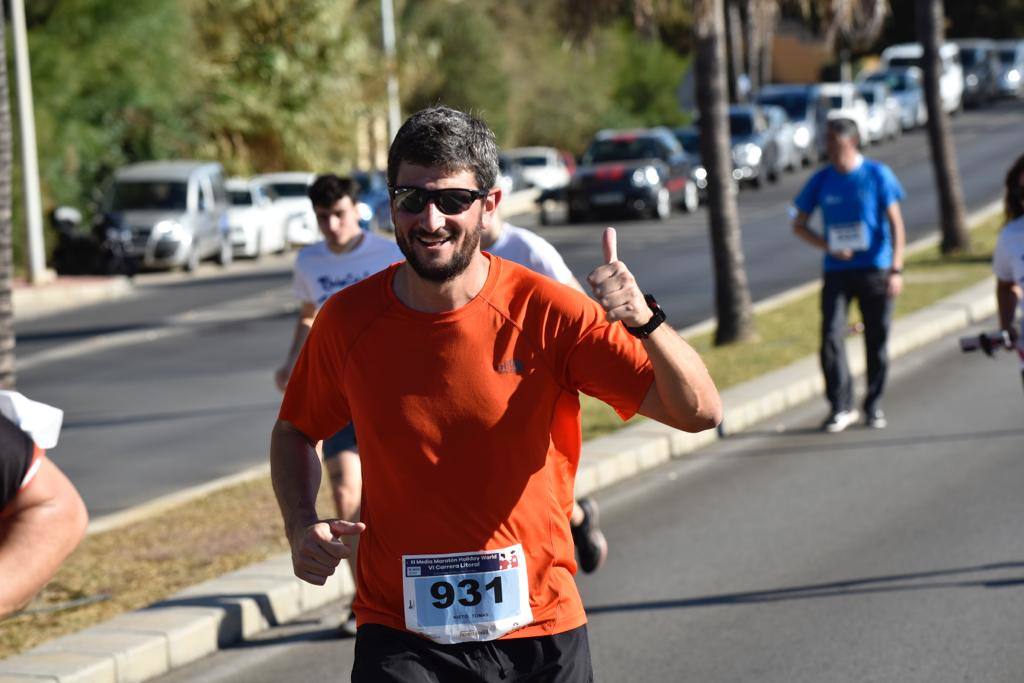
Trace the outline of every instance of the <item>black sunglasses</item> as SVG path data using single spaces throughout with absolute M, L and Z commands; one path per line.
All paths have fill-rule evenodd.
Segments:
M 445 215 L 455 215 L 465 212 L 476 200 L 488 197 L 489 191 L 485 190 L 474 190 L 458 188 L 450 188 L 435 190 L 430 190 L 414 187 L 389 187 L 389 193 L 397 209 L 412 214 L 417 214 L 423 211 L 431 201 Z

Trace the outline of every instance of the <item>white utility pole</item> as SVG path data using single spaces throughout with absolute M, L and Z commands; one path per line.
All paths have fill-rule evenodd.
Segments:
M 381 0 L 382 27 L 383 33 L 383 44 L 387 67 L 387 89 L 389 136 L 389 142 L 393 140 L 401 124 L 401 116 L 398 85 L 395 40 L 394 15 L 392 0 Z
M 45 265 L 43 232 L 33 102 L 25 17 L 23 0 L 10 0 L 19 119 L 21 136 L 22 170 L 25 197 L 24 206 L 28 240 L 28 279 L 31 284 L 39 284 L 45 281 L 48 275 Z

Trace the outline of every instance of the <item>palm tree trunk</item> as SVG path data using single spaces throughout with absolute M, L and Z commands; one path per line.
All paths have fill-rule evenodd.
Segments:
M 4 12 L 0 11 L 0 389 L 13 389 L 15 385 L 15 339 L 13 322 L 12 282 L 13 276 L 12 231 L 12 186 L 11 179 L 12 157 L 11 125 L 5 44 Z
M 761 14 L 759 7 L 761 0 L 746 0 L 745 15 L 746 21 L 745 28 L 746 72 L 750 80 L 751 93 L 755 93 L 760 89 L 761 64 L 760 66 L 762 29 Z
M 742 34 L 742 23 L 740 9 L 737 4 L 738 0 L 726 0 L 726 28 L 724 32 L 727 48 L 727 90 L 728 102 L 735 103 L 740 101 L 741 97 L 739 92 L 738 85 L 743 63 Z
M 922 60 L 926 101 L 928 110 L 928 121 L 927 126 L 939 203 L 941 226 L 941 252 L 945 254 L 967 251 L 969 244 L 969 239 L 966 227 L 965 208 L 955 149 L 953 142 L 948 118 L 942 106 L 939 82 L 940 64 L 938 51 L 944 40 L 944 15 L 942 0 L 916 0 L 915 10 L 918 39 L 923 47 Z
M 708 174 L 708 204 L 715 284 L 715 304 L 717 320 L 714 344 L 720 345 L 754 338 L 755 332 L 751 301 L 745 270 L 740 226 L 732 180 L 725 80 L 724 19 L 723 0 L 694 0 L 694 14 L 696 94 L 701 131 L 700 135 L 701 155 Z

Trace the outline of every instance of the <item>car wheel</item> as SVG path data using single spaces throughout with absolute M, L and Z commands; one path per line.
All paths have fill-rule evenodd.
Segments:
M 193 241 L 183 266 L 184 271 L 195 274 L 199 268 L 201 260 L 197 243 Z
M 667 188 L 662 187 L 658 191 L 655 204 L 653 208 L 653 217 L 659 220 L 665 220 L 669 218 L 671 214 L 671 196 Z
M 232 246 L 229 240 L 226 240 L 222 237 L 220 245 L 220 249 L 217 258 L 218 264 L 222 267 L 229 267 L 233 261 L 233 251 Z
M 686 213 L 693 213 L 697 211 L 699 207 L 699 194 L 695 183 L 689 182 L 685 186 L 683 198 L 682 207 Z
M 569 223 L 580 223 L 585 221 L 587 217 L 583 212 L 577 209 L 570 207 L 568 210 L 567 218 Z

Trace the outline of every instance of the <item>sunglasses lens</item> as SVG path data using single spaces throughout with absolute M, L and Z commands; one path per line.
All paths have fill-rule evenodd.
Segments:
M 395 196 L 395 203 L 400 210 L 415 214 L 424 210 L 428 200 L 428 196 L 426 192 L 417 188 L 409 188 L 398 192 Z
M 441 190 L 437 192 L 436 201 L 436 205 L 441 212 L 448 215 L 453 215 L 461 213 L 467 210 L 473 202 L 475 198 L 471 193 L 458 189 L 453 189 L 449 190 Z

